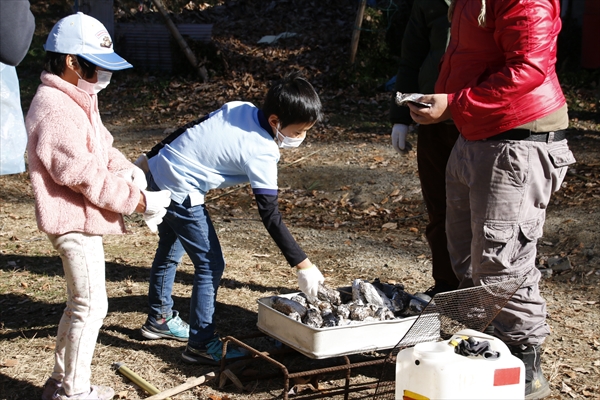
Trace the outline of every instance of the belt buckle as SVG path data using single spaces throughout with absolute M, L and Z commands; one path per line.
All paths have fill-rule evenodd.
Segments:
M 548 131 L 548 136 L 546 141 L 548 144 L 553 143 L 555 135 L 555 132 L 553 131 L 549 132 Z

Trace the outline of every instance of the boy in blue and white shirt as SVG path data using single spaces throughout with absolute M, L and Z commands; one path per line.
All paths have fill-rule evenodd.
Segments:
M 150 190 L 168 190 L 172 193 L 170 205 L 158 228 L 159 242 L 151 272 L 149 292 L 150 314 L 141 331 L 146 339 L 171 338 L 189 342 L 181 357 L 192 363 L 217 364 L 221 357 L 221 343 L 215 332 L 213 317 L 218 286 L 225 264 L 219 240 L 204 203 L 208 190 L 250 182 L 263 224 L 280 249 L 290 265 L 297 268 L 299 288 L 309 297 L 316 297 L 317 287 L 325 279 L 317 267 L 312 264 L 282 221 L 278 206 L 277 165 L 280 157 L 279 148 L 298 147 L 308 131 L 321 117 L 321 103 L 317 94 L 309 82 L 294 72 L 269 89 L 261 110 L 251 103 L 236 101 L 228 103 L 218 110 L 177 130 L 147 154 L 148 179 Z M 171 295 L 176 269 L 185 251 L 195 266 L 189 326 L 174 311 Z M 227 358 L 241 355 L 228 349 Z

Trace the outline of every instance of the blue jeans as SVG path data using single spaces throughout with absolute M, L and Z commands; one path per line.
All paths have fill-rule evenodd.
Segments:
M 197 348 L 213 338 L 215 330 L 213 319 L 218 286 L 225 267 L 225 262 L 216 232 L 205 206 L 199 205 L 190 207 L 189 198 L 180 205 L 172 200 L 162 223 L 158 226 L 159 242 L 151 270 L 149 292 L 150 318 L 169 318 L 172 314 L 173 301 L 171 295 L 177 267 L 186 251 L 194 265 L 195 270 L 191 297 L 189 322 L 190 328 L 189 344 Z M 159 190 L 150 178 L 150 186 L 152 190 Z

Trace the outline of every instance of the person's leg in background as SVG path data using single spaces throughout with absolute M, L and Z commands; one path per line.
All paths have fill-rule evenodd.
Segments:
M 463 175 L 466 166 L 464 162 L 466 139 L 459 137 L 449 158 L 446 173 L 446 194 L 447 198 L 446 219 L 446 230 L 449 254 L 454 272 L 459 281 L 459 289 L 473 287 L 471 264 L 471 243 L 473 238 L 471 218 L 470 199 L 470 188 Z
M 459 281 L 453 270 L 449 255 L 446 231 L 446 167 L 451 152 L 459 133 L 455 126 L 443 123 L 428 125 L 422 125 L 418 126 L 417 151 L 418 169 L 422 192 L 428 213 L 429 221 L 426 230 L 426 235 L 432 254 L 432 275 L 434 279 L 434 286 L 425 292 L 432 297 L 436 294 L 457 289 L 459 285 Z

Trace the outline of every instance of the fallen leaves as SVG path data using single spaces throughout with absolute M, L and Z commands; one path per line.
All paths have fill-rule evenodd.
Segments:
M 394 230 L 398 228 L 398 224 L 394 222 L 390 222 L 382 225 L 382 230 Z
M 3 360 L 1 366 L 4 367 L 14 367 L 18 365 L 18 360 L 14 359 L 6 359 L 8 360 Z

